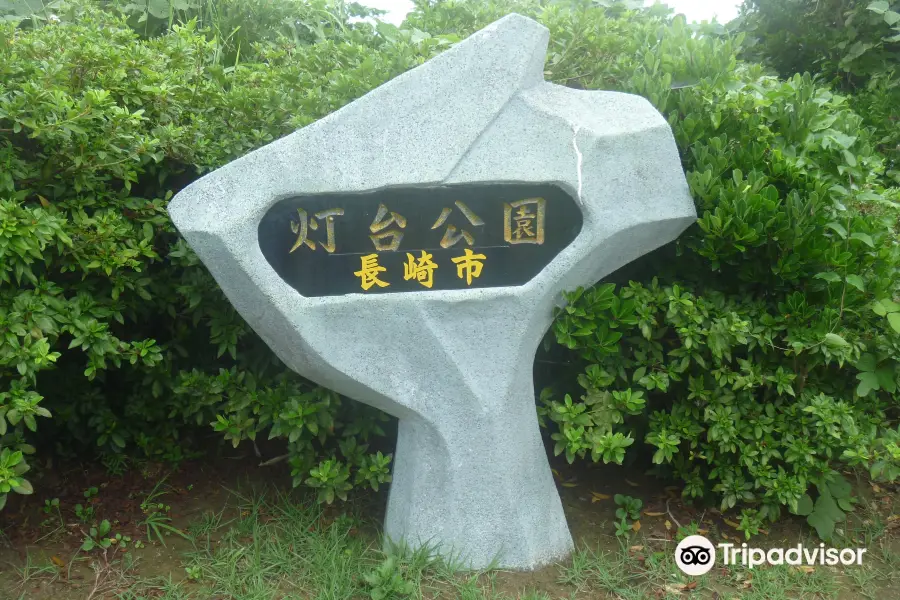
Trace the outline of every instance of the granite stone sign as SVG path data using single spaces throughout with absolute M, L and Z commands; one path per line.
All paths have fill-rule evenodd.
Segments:
M 567 290 L 594 283 L 619 267 L 676 238 L 696 217 L 672 133 L 663 117 L 643 98 L 621 93 L 575 90 L 547 83 L 542 79 L 549 32 L 542 25 L 514 13 L 497 21 L 424 64 L 397 77 L 328 116 L 208 174 L 179 193 L 168 206 L 173 221 L 241 315 L 288 367 L 317 383 L 398 417 L 399 429 L 384 531 L 386 538 L 456 557 L 473 569 L 492 564 L 530 570 L 567 556 L 573 545 L 538 427 L 532 373 L 535 352 Z

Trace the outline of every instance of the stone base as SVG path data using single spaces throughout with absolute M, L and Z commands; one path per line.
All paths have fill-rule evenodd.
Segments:
M 565 558 L 574 547 L 540 436 L 534 404 L 530 402 L 516 419 L 506 412 L 495 416 L 475 415 L 463 422 L 437 428 L 422 419 L 410 418 L 400 421 L 394 471 L 385 524 L 386 543 L 404 543 L 413 548 L 430 547 L 449 562 L 471 569 L 494 567 L 519 570 L 535 569 Z

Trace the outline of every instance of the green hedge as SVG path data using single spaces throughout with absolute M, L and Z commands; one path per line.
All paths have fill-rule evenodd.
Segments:
M 121 467 L 123 453 L 176 461 L 197 447 L 189 438 L 198 426 L 215 429 L 235 445 L 262 432 L 289 440 L 291 466 L 297 481 L 320 486 L 328 501 L 355 482 L 376 486 L 389 478 L 389 459 L 366 450 L 369 436 L 380 433 L 386 415 L 355 405 L 284 370 L 282 365 L 242 321 L 170 223 L 165 208 L 172 193 L 201 174 L 322 117 L 392 77 L 424 61 L 441 42 L 386 42 L 365 26 L 353 26 L 331 7 L 294 2 L 279 3 L 271 10 L 292 15 L 292 24 L 315 33 L 310 40 L 292 39 L 266 28 L 256 40 L 223 39 L 213 25 L 200 29 L 200 13 L 170 28 L 150 14 L 148 30 L 163 28 L 162 35 L 145 37 L 134 15 L 86 2 L 67 4 L 48 18 L 0 23 L 0 357 L 0 505 L 10 489 L 24 494 L 32 488 L 21 478 L 38 416 L 45 445 L 55 439 L 57 450 L 73 456 L 94 448 L 112 470 Z
M 746 32 L 749 37 L 743 53 L 748 59 L 762 61 L 770 65 L 783 76 L 788 77 L 796 73 L 811 72 L 840 90 L 849 94 L 849 102 L 873 129 L 879 150 L 888 156 L 895 181 L 900 179 L 900 0 L 746 0 L 744 14 L 736 25 Z
M 549 337 L 562 344 L 552 351 L 581 374 L 558 371 L 557 383 L 538 398 L 539 412 L 558 453 L 577 459 L 619 463 L 646 447 L 659 474 L 684 482 L 684 495 L 742 509 L 742 528 L 751 535 L 785 508 L 806 515 L 825 537 L 847 503 L 835 470 L 856 465 L 893 480 L 900 471 L 896 415 L 900 332 L 898 297 L 898 189 L 886 162 L 878 130 L 853 111 L 854 99 L 807 75 L 780 79 L 760 65 L 739 60 L 746 38 L 716 25 L 692 29 L 660 8 L 632 11 L 627 3 L 545 2 L 421 2 L 402 29 L 349 22 L 360 9 L 321 3 L 232 3 L 197 2 L 164 16 L 106 3 L 69 3 L 54 15 L 0 25 L 0 329 L 0 410 L 6 431 L 0 445 L 0 491 L 28 492 L 19 462 L 37 426 L 64 450 L 93 446 L 113 469 L 125 453 L 177 460 L 192 450 L 196 428 L 212 428 L 236 445 L 259 434 L 287 439 L 294 481 L 317 487 L 325 502 L 357 485 L 376 487 L 389 479 L 389 457 L 367 450 L 385 417 L 288 373 L 235 313 L 166 219 L 165 200 L 198 175 L 317 119 L 511 11 L 533 16 L 551 28 L 546 79 L 577 88 L 621 90 L 646 96 L 669 118 L 701 218 L 677 243 L 625 270 L 635 281 L 572 292 Z M 235 13 L 248 20 L 236 33 L 229 23 Z

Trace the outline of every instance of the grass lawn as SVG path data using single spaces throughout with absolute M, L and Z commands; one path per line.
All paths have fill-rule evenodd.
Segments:
M 567 561 L 530 573 L 500 571 L 466 572 L 453 562 L 431 559 L 428 550 L 384 549 L 378 533 L 385 494 L 357 498 L 347 504 L 325 507 L 315 504 L 313 497 L 261 477 L 226 482 L 226 472 L 213 469 L 186 486 L 184 476 L 144 472 L 118 487 L 114 481 L 84 488 L 80 512 L 73 508 L 79 494 L 38 506 L 38 498 L 18 509 L 27 524 L 13 524 L 14 515 L 4 516 L 5 549 L 0 552 L 0 598 L 15 600 L 83 599 L 248 600 L 295 599 L 427 599 L 502 600 L 690 598 L 773 600 L 784 598 L 892 598 L 900 583 L 900 548 L 892 531 L 894 494 L 883 490 L 862 500 L 832 546 L 869 548 L 862 566 L 801 568 L 790 566 L 746 568 L 718 566 L 698 579 L 681 574 L 673 558 L 677 530 L 705 533 L 714 543 L 726 538 L 739 546 L 744 538 L 730 526 L 730 518 L 713 510 L 697 511 L 676 501 L 673 493 L 646 479 L 621 492 L 644 498 L 640 529 L 626 537 L 615 536 L 615 504 L 598 487 L 612 492 L 625 479 L 621 471 L 568 473 L 560 466 L 560 491 L 578 549 Z M 820 543 L 800 520 L 788 521 L 750 543 L 765 547 Z M 110 522 L 109 536 L 122 535 L 126 546 L 81 550 L 82 541 L 105 519 Z M 76 481 L 72 490 L 88 485 Z

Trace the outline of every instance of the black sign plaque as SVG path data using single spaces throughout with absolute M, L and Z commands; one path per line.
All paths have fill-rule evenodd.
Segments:
M 322 194 L 281 199 L 262 218 L 257 231 L 262 253 L 282 279 L 306 297 L 342 295 L 352 293 L 422 292 L 444 290 L 522 285 L 531 279 L 580 233 L 583 215 L 572 197 L 556 185 L 471 184 L 425 188 L 392 188 L 361 194 Z

